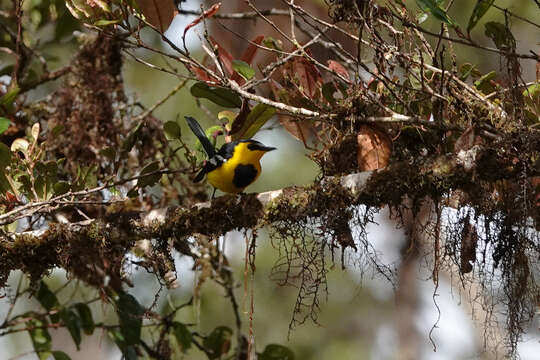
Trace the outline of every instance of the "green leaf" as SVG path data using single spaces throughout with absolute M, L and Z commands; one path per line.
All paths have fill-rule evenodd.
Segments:
M 11 122 L 10 120 L 4 117 L 0 117 L 0 135 L 8 129 Z
M 48 312 L 59 305 L 59 303 L 55 294 L 48 288 L 47 284 L 43 281 L 41 281 L 40 286 L 36 295 L 37 299 L 40 303 Z
M 112 161 L 115 160 L 116 156 L 116 149 L 112 147 L 107 147 L 103 149 L 98 153 L 101 155 Z
M 445 10 L 440 7 L 441 2 L 433 0 L 416 0 L 417 5 L 424 11 L 430 13 L 437 19 L 447 24 L 452 26 L 456 26 L 452 19 L 448 16 Z
M 282 51 L 282 42 L 281 40 L 277 40 L 269 36 L 268 36 L 264 38 L 262 42 L 266 47 L 280 51 Z
M 125 343 L 125 339 L 120 330 L 115 328 L 111 329 L 109 329 L 108 334 L 111 339 L 117 344 L 120 349 L 124 349 L 126 347 Z
M 172 327 L 173 327 L 174 335 L 181 349 L 181 351 L 185 353 L 191 346 L 192 344 L 192 334 L 184 324 L 177 322 L 173 322 Z
M 146 186 L 152 186 L 161 178 L 161 174 L 155 174 L 153 175 L 146 176 L 144 177 L 140 177 L 137 182 L 137 187 L 142 188 Z M 140 175 L 143 175 L 155 172 L 159 170 L 159 161 L 154 161 L 147 165 L 141 170 Z
M 120 293 L 117 302 L 117 312 L 119 319 L 121 333 L 124 338 L 124 343 L 127 345 L 134 345 L 140 343 L 142 321 L 142 317 L 145 312 L 145 310 L 132 295 L 125 293 Z
M 120 23 L 121 21 L 121 19 L 110 20 L 102 19 L 95 22 L 94 23 L 95 26 L 102 27 L 114 24 Z
M 126 196 L 129 198 L 136 198 L 139 194 L 138 189 L 139 188 L 135 187 L 133 188 L 127 192 Z
M 0 194 L 4 194 L 8 191 L 13 191 L 10 183 L 6 177 L 5 173 L 2 171 L 0 171 Z
M 32 197 L 31 191 L 32 185 L 30 179 L 28 175 L 22 175 L 18 176 L 17 180 L 21 185 L 19 188 L 19 190 L 23 192 L 26 196 L 31 197 Z
M 94 332 L 95 326 L 91 311 L 88 305 L 84 303 L 76 303 L 74 306 L 78 313 L 80 317 L 81 321 L 81 325 L 83 330 L 85 334 L 90 335 Z
M 227 123 L 231 124 L 236 118 L 238 115 L 238 113 L 229 110 L 225 110 L 218 113 L 218 119 L 226 123 Z
M 223 127 L 219 125 L 215 125 L 206 129 L 205 132 L 206 135 L 214 146 L 216 145 L 217 137 L 222 134 L 223 134 Z M 200 141 L 197 141 L 197 146 L 201 146 L 202 148 L 202 144 L 200 144 Z
M 265 104 L 259 103 L 251 110 L 246 119 L 241 129 L 232 135 L 234 140 L 241 139 L 248 139 L 254 136 L 261 127 L 275 114 L 276 110 L 274 107 Z
M 428 13 L 424 12 L 422 12 L 416 15 L 416 19 L 419 25 L 426 21 L 428 17 Z
M 52 354 L 55 360 L 71 360 L 71 359 L 65 352 L 61 351 L 53 351 Z
M 17 138 L 12 142 L 11 147 L 11 151 L 14 152 L 20 151 L 21 152 L 27 157 L 28 152 L 28 148 L 30 145 L 26 139 L 21 138 Z
M 460 80 L 465 81 L 470 75 L 474 78 L 476 78 L 480 76 L 480 74 L 477 68 L 473 64 L 469 63 L 465 63 L 460 66 L 459 71 L 460 77 L 459 75 Z
M 281 345 L 275 344 L 270 344 L 265 347 L 263 352 L 258 357 L 259 360 L 294 360 L 294 353 L 288 348 Z
M 109 329 L 108 334 L 117 345 L 122 352 L 122 360 L 136 360 L 138 357 L 137 352 L 134 345 L 128 345 L 124 336 L 121 332 L 121 330 L 115 329 Z
M 475 27 L 478 22 L 485 14 L 487 12 L 494 2 L 494 0 L 477 0 L 477 2 L 468 23 L 467 30 L 468 34 Z
M 11 151 L 8 147 L 8 146 L 3 143 L 0 142 L 0 168 L 4 171 L 6 167 L 10 165 L 11 161 Z
M 204 82 L 197 82 L 191 87 L 190 91 L 193 96 L 200 98 L 205 98 L 220 106 L 231 108 L 237 108 L 241 107 L 242 102 L 240 97 L 235 93 L 228 89 L 220 87 L 211 87 Z
M 137 360 L 138 358 L 137 352 L 134 346 L 130 345 L 125 348 L 122 354 L 123 354 L 123 359 L 128 360 Z
M 527 125 L 537 124 L 540 120 L 540 84 L 532 84 L 527 88 L 523 91 L 523 95 L 525 103 L 527 120 Z
M 230 349 L 231 345 L 232 331 L 230 328 L 223 326 L 219 326 L 212 331 L 208 336 L 204 338 L 203 343 L 203 347 L 207 350 L 207 354 L 210 360 L 217 359 L 223 355 L 228 353 Z
M 50 355 L 49 352 L 51 348 L 51 337 L 49 333 L 47 328 L 48 324 L 46 319 L 38 319 L 34 318 L 26 322 L 26 325 L 29 330 L 28 331 L 31 338 L 34 349 L 39 355 L 40 359 L 44 360 Z
M 81 336 L 81 321 L 79 317 L 73 310 L 69 309 L 65 309 L 60 312 L 60 316 L 62 320 L 69 332 L 73 339 L 78 350 L 80 350 L 80 344 L 82 339 Z
M 515 49 L 516 45 L 515 39 L 508 27 L 503 24 L 496 22 L 489 22 L 485 24 L 485 35 L 492 39 L 498 49 L 502 50 L 506 50 Z
M 246 122 L 248 124 L 250 124 L 248 129 L 241 137 L 245 139 L 248 139 L 254 136 L 257 132 L 266 122 L 272 118 L 276 111 L 274 107 L 264 104 L 260 103 L 254 107 L 248 115 Z
M 45 170 L 48 175 L 52 175 L 56 176 L 58 171 L 58 166 L 56 162 L 57 161 L 51 160 L 49 161 L 48 161 L 44 164 L 45 166 Z
M 336 103 L 336 99 L 334 98 L 334 94 L 337 90 L 335 86 L 332 82 L 328 82 L 323 84 L 322 89 L 322 93 L 324 97 L 330 104 L 334 104 Z
M 20 87 L 14 87 L 7 92 L 1 97 L 0 98 L 0 106 L 9 106 L 13 103 L 20 91 Z
M 496 71 L 492 71 L 484 75 L 474 82 L 474 86 L 485 94 L 488 94 L 494 91 L 494 88 L 490 81 L 496 78 Z
M 80 28 L 80 23 L 77 19 L 72 16 L 70 12 L 65 9 L 62 13 L 54 23 L 55 27 L 54 32 L 54 39 L 59 40 L 63 38 L 68 36 L 72 36 L 74 31 Z
M 133 147 L 138 139 L 139 138 L 143 123 L 143 121 L 140 121 L 131 130 L 122 144 L 121 147 L 122 152 L 126 153 L 130 152 Z
M 174 121 L 168 121 L 163 124 L 165 134 L 166 134 L 169 139 L 180 139 L 181 137 L 181 129 L 179 125 Z
M 65 126 L 62 124 L 58 124 L 60 125 L 57 125 L 51 130 L 53 137 L 57 137 L 59 135 L 65 130 Z
M 45 198 L 45 192 L 44 194 L 46 181 L 44 176 L 42 175 L 38 175 L 34 182 L 34 188 L 40 200 Z
M 0 69 L 0 76 L 9 75 L 13 72 L 14 68 L 14 64 L 10 64 L 5 66 Z
M 536 83 L 529 86 L 523 91 L 523 96 L 526 96 L 534 98 L 539 97 L 540 97 L 540 83 Z
M 233 60 L 232 62 L 232 66 L 234 70 L 246 80 L 248 80 L 248 81 L 253 78 L 255 74 L 255 69 L 251 68 L 249 64 L 241 60 Z
M 70 189 L 70 185 L 68 182 L 64 181 L 58 181 L 60 182 L 56 182 L 53 187 L 54 193 L 56 195 L 61 195 L 67 193 Z
M 95 187 L 97 184 L 97 165 L 96 164 L 87 167 L 83 166 L 78 168 L 76 181 L 72 185 L 72 190 L 77 191 L 82 189 Z

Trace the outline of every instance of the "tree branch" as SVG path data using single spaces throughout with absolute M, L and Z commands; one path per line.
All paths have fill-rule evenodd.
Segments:
M 301 221 L 306 218 L 321 216 L 322 211 L 338 211 L 351 206 L 363 204 L 374 207 L 399 204 L 405 194 L 411 197 L 442 196 L 458 189 L 468 192 L 480 192 L 478 182 L 485 175 L 475 172 L 474 166 L 463 167 L 458 157 L 439 156 L 431 161 L 426 160 L 420 164 L 398 163 L 383 169 L 352 174 L 341 177 L 325 177 L 321 182 L 305 187 L 291 187 L 263 193 L 237 196 L 226 195 L 209 202 L 200 203 L 190 208 L 172 207 L 152 210 L 146 213 L 140 212 L 108 214 L 106 218 L 66 224 L 49 224 L 49 228 L 15 234 L 4 234 L 0 239 L 0 283 L 4 282 L 11 270 L 20 269 L 37 277 L 54 266 L 61 266 L 71 272 L 98 281 L 88 272 L 96 267 L 94 254 L 110 253 L 121 259 L 139 239 L 174 239 L 174 247 L 185 248 L 187 238 L 195 234 L 202 234 L 212 237 L 216 237 L 235 229 L 259 227 L 279 221 Z M 475 149 L 471 155 L 478 160 L 481 152 Z M 102 279 L 104 268 L 98 271 L 98 279 Z M 327 204 L 325 209 L 316 204 Z M 497 175 L 502 177 L 507 175 L 502 172 Z

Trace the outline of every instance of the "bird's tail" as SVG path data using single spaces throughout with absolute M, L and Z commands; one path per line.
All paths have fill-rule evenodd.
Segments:
M 209 158 L 211 158 L 216 154 L 215 147 L 213 146 L 198 122 L 193 118 L 188 116 L 184 116 L 188 124 L 193 133 L 194 133 L 201 143 L 203 147 Z

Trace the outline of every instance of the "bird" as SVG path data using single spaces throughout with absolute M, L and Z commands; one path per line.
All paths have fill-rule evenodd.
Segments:
M 217 188 L 223 192 L 235 194 L 242 193 L 246 187 L 254 182 L 259 176 L 261 172 L 261 167 L 260 160 L 265 153 L 275 150 L 277 148 L 266 146 L 258 141 L 251 139 L 236 140 L 225 144 L 217 151 L 208 138 L 198 122 L 193 117 L 185 116 L 187 122 L 191 130 L 199 140 L 208 156 L 208 159 L 203 167 L 198 173 L 193 181 L 198 182 L 202 180 L 206 174 L 209 183 L 215 188 L 211 199 L 213 199 Z

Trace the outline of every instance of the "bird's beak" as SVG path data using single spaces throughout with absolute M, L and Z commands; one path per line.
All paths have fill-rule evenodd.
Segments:
M 267 152 L 272 151 L 278 149 L 274 147 L 270 147 L 264 146 L 259 149 L 262 151 Z

